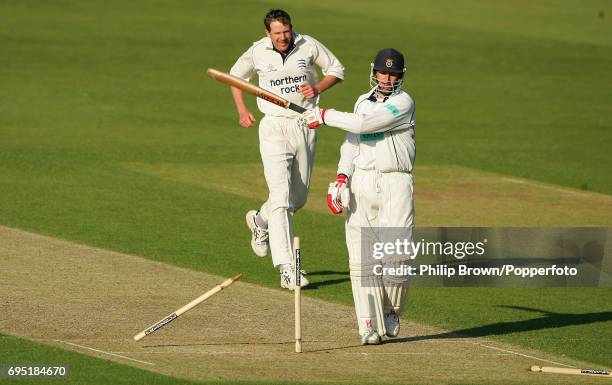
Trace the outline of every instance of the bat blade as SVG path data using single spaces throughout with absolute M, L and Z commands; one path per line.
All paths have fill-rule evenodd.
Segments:
M 299 113 L 304 113 L 306 109 L 291 102 L 269 91 L 263 89 L 255 85 L 245 81 L 244 80 L 223 72 L 212 68 L 207 69 L 207 74 L 212 78 L 220 82 L 237 88 L 250 94 L 286 109 L 290 109 Z

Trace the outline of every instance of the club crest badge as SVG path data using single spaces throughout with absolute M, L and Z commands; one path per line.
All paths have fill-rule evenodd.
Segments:
M 267 72 L 270 72 L 277 71 L 277 70 L 272 64 L 268 64 L 267 68 Z
M 386 60 L 385 64 L 387 68 L 391 68 L 393 65 L 393 60 L 390 58 L 386 59 Z

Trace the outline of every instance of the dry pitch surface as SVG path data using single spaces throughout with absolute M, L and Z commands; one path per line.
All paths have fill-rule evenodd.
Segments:
M 358 345 L 353 308 L 303 297 L 303 318 L 304 354 L 293 353 L 293 297 L 291 293 L 238 282 L 142 341 L 134 343 L 132 336 L 220 282 L 224 278 L 156 262 L 139 257 L 102 250 L 0 226 L 0 289 L 2 293 L 0 333 L 18 336 L 176 377 L 195 380 L 288 380 L 354 383 L 415 383 L 432 384 L 463 383 L 512 384 L 556 384 L 607 383 L 605 379 L 533 373 L 526 371 L 530 365 L 562 365 L 582 367 L 587 364 L 480 338 L 429 338 L 444 331 L 417 324 L 403 323 L 400 342 L 366 347 Z

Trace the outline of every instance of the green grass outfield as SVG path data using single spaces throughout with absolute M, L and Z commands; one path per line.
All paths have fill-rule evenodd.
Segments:
M 227 71 L 237 57 L 263 33 L 262 16 L 274 3 L 249 1 L 228 3 L 219 1 L 144 2 L 8 1 L 0 5 L 0 224 L 102 247 L 225 276 L 242 270 L 247 281 L 277 288 L 278 278 L 268 261 L 252 257 L 242 215 L 262 200 L 140 171 L 133 165 L 171 165 L 213 174 L 226 168 L 235 171 L 226 178 L 250 178 L 252 166 L 259 163 L 257 129 L 240 129 L 228 89 L 208 79 L 203 72 L 209 66 Z M 377 49 L 391 45 L 405 52 L 408 70 L 405 86 L 417 103 L 417 194 L 419 166 L 446 168 L 456 166 L 570 188 L 612 195 L 612 109 L 612 10 L 606 1 L 518 1 L 507 4 L 466 0 L 431 4 L 408 2 L 382 9 L 367 2 L 293 2 L 285 8 L 293 15 L 295 31 L 315 36 L 331 48 L 345 65 L 347 80 L 323 96 L 322 106 L 350 110 L 356 97 L 367 89 L 369 63 Z M 481 335 L 612 367 L 612 289 L 451 289 L 421 288 L 412 290 L 407 318 L 472 335 Z M 296 225 L 316 290 L 306 290 L 304 294 L 342 303 L 350 303 L 342 219 L 311 210 L 299 213 Z M 314 174 L 334 169 L 343 133 L 322 127 Z M 565 216 L 575 226 L 612 225 L 612 209 L 606 222 L 568 211 Z M 499 217 L 499 225 L 518 226 L 539 223 L 537 217 L 513 218 Z M 417 211 L 417 226 L 437 219 Z M 449 225 L 479 225 L 457 217 Z
M 6 365 L 24 366 L 29 365 L 59 365 L 66 366 L 68 371 L 66 378 L 46 378 L 42 380 L 46 384 L 64 384 L 68 381 L 84 385 L 107 384 L 140 384 L 163 385 L 176 385 L 181 384 L 188 385 L 196 383 L 165 376 L 140 369 L 131 367 L 57 348 L 51 347 L 15 337 L 0 335 L 0 347 L 3 353 L 1 364 Z M 41 378 L 19 378 L 11 380 L 16 383 L 23 384 L 40 384 Z M 9 379 L 0 377 L 0 382 L 9 381 Z

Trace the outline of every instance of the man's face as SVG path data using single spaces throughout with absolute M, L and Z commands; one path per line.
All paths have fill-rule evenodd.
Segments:
M 396 82 L 401 77 L 398 75 L 393 73 L 382 71 L 375 71 L 375 75 L 379 85 L 378 90 L 384 94 L 389 94 L 394 90 L 394 86 Z
M 289 25 L 285 25 L 278 21 L 272 21 L 270 24 L 270 31 L 266 31 L 267 35 L 272 41 L 274 47 L 279 51 L 284 53 L 288 50 L 291 43 L 292 37 L 292 30 Z

